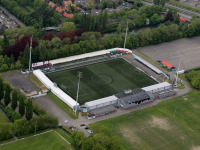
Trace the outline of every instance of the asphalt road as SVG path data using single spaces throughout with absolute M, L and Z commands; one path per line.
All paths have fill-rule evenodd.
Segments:
M 191 69 L 196 67 L 200 67 L 200 41 L 200 36 L 196 37 L 190 38 L 188 38 L 177 40 L 172 42 L 168 42 L 156 45 L 139 48 L 136 50 L 141 51 L 155 60 L 163 60 L 167 61 L 177 68 L 178 68 L 179 63 L 181 54 L 181 52 L 183 52 L 183 56 L 182 58 L 180 70 L 186 70 Z
M 0 6 L 0 7 L 4 12 L 8 14 L 10 19 L 11 19 L 17 23 L 18 23 L 22 26 L 27 27 L 25 24 L 12 14 L 5 8 L 1 5 Z

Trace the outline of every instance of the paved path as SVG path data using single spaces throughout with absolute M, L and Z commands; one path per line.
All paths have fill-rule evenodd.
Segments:
M 16 22 L 17 23 L 18 23 L 22 26 L 27 27 L 25 24 L 12 14 L 5 8 L 1 5 L 0 6 L 0 7 L 4 12 L 8 14 L 9 18 Z

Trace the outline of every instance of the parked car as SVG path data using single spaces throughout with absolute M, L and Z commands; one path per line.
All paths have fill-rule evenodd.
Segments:
M 66 123 L 68 123 L 68 120 L 63 121 Z
M 81 124 L 80 126 L 83 127 L 81 126 L 85 126 L 85 124 Z
M 90 128 L 86 126 L 85 128 L 86 130 Z
M 94 133 L 90 130 L 88 130 L 88 133 L 90 134 Z

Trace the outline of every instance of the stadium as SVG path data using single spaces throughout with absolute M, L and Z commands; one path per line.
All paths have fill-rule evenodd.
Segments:
M 167 75 L 146 61 L 132 53 L 132 50 L 121 48 L 114 48 L 112 49 L 104 50 L 63 58 L 48 61 L 48 66 L 37 68 L 38 67 L 33 68 L 33 74 L 54 94 L 74 110 L 76 109 L 76 102 L 77 90 L 79 79 L 76 74 L 81 71 L 80 86 L 78 96 L 77 110 L 81 111 L 88 112 L 93 116 L 97 117 L 114 112 L 119 108 L 125 109 L 125 110 L 142 106 L 150 103 L 157 98 L 163 98 L 177 94 L 172 90 L 172 86 L 167 82 L 162 82 L 169 78 Z

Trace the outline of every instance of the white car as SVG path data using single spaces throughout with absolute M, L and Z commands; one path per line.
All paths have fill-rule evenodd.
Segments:
M 88 133 L 90 134 L 94 133 L 90 130 L 88 130 Z
M 68 123 L 68 120 L 63 121 L 66 123 Z

